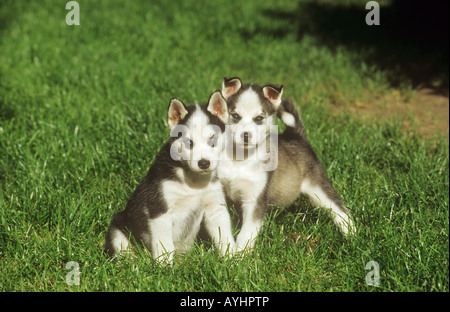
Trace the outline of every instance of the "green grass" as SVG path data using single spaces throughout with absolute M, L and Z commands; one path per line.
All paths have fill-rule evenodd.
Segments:
M 401 121 L 373 120 L 372 124 L 363 124 L 349 114 L 331 115 L 329 109 L 330 103 L 340 104 L 389 91 L 389 71 L 380 69 L 364 57 L 371 49 L 356 51 L 342 44 L 332 48 L 322 45 L 312 33 L 299 38 L 297 24 L 281 16 L 298 11 L 297 4 L 290 1 L 182 1 L 177 4 L 164 1 L 80 1 L 81 26 L 65 25 L 65 1 L 10 1 L 0 4 L 0 201 L 0 291 L 449 291 L 449 165 L 448 141 L 444 139 L 424 140 L 417 136 L 403 134 Z M 115 264 L 101 253 L 105 235 L 112 214 L 123 209 L 130 194 L 143 176 L 169 134 L 164 122 L 169 98 L 178 97 L 186 103 L 203 102 L 220 86 L 223 76 L 240 76 L 244 81 L 284 83 L 286 95 L 295 101 L 300 109 L 310 140 L 336 188 L 355 217 L 358 233 L 353 239 L 345 240 L 322 211 L 314 209 L 304 198 L 299 198 L 296 209 L 269 213 L 253 255 L 238 259 L 222 259 L 208 244 L 200 242 L 193 250 L 170 267 L 160 267 L 142 251 Z M 367 286 L 365 264 L 376 260 L 380 266 L 380 287 Z M 81 270 L 80 285 L 67 285 L 65 264 L 70 261 L 78 262 Z

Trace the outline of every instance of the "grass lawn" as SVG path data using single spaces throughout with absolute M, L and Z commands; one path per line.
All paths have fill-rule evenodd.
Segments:
M 394 87 L 406 96 L 415 90 L 415 82 L 373 61 L 374 48 L 366 45 L 355 48 L 351 43 L 328 45 L 314 32 L 303 32 L 298 17 L 303 1 L 179 1 L 80 1 L 80 26 L 65 25 L 65 1 L 25 1 L 5 0 L 0 6 L 0 291 L 449 291 L 449 165 L 448 138 L 423 139 L 417 134 L 404 133 L 401 119 L 378 119 L 363 123 L 345 110 L 331 115 L 332 104 L 346 105 L 392 92 L 394 75 L 400 82 Z M 170 267 L 159 266 L 143 251 L 136 250 L 133 256 L 114 264 L 101 253 L 106 231 L 113 213 L 123 209 L 129 196 L 144 175 L 169 134 L 165 124 L 167 106 L 171 97 L 178 97 L 186 103 L 205 102 L 213 91 L 220 88 L 223 76 L 240 76 L 244 82 L 285 84 L 285 96 L 293 99 L 300 111 L 310 140 L 334 185 L 355 218 L 358 234 L 349 241 L 340 234 L 325 213 L 312 207 L 304 197 L 289 209 L 269 213 L 253 254 L 241 259 L 222 259 L 206 242 L 199 242 L 193 250 Z M 366 265 L 370 260 L 378 262 L 380 275 L 378 287 L 366 285 Z M 68 285 L 66 263 L 76 260 L 80 271 L 80 285 Z M 356 3 L 364 14 L 365 1 L 345 1 L 344 9 Z M 437 83 L 448 82 L 448 65 L 446 82 L 439 75 L 433 78 Z M 362 14 L 361 28 L 367 27 Z

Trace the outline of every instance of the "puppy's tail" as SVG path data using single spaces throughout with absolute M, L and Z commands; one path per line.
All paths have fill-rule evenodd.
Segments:
M 299 113 L 292 102 L 288 99 L 283 99 L 278 110 L 277 115 L 284 123 L 286 125 L 285 134 L 291 136 L 296 136 L 305 137 L 305 134 L 303 124 L 300 118 Z

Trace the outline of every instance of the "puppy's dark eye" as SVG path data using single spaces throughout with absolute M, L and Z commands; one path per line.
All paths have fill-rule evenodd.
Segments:
M 187 138 L 186 137 L 183 141 L 184 144 L 187 148 L 192 149 L 194 144 L 195 143 L 191 140 Z
M 235 119 L 240 119 L 240 116 L 238 114 L 234 113 L 230 115 Z
M 217 144 L 218 137 L 217 135 L 213 135 L 208 141 L 207 144 L 212 147 L 216 147 L 216 142 Z
M 257 117 L 253 119 L 256 121 L 262 121 L 264 118 L 264 116 L 257 116 Z

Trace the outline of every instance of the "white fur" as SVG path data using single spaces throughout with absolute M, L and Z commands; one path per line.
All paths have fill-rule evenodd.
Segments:
M 282 121 L 288 126 L 291 127 L 295 127 L 295 120 L 294 116 L 290 113 L 286 112 L 283 112 L 281 116 Z
M 339 226 L 344 234 L 347 235 L 350 233 L 354 232 L 354 226 L 352 221 L 347 214 L 340 209 L 339 206 L 326 195 L 320 186 L 312 185 L 309 180 L 304 180 L 301 186 L 301 192 L 307 194 L 316 206 L 322 207 L 330 210 L 333 221 Z
M 152 256 L 157 259 L 171 263 L 173 260 L 173 255 L 175 251 L 186 251 L 190 249 L 194 241 L 199 230 L 201 221 L 204 220 L 208 231 L 211 235 L 216 246 L 223 255 L 234 250 L 234 240 L 231 231 L 231 225 L 228 212 L 225 205 L 225 200 L 220 181 L 210 182 L 206 188 L 197 188 L 196 185 L 188 185 L 187 183 L 168 180 L 162 183 L 162 189 L 163 195 L 168 207 L 168 211 L 157 218 L 149 220 L 149 227 L 151 231 L 151 236 Z
M 257 93 L 251 89 L 248 89 L 239 96 L 239 102 L 240 104 L 236 106 L 237 112 L 239 112 L 240 116 L 244 118 L 250 118 L 254 117 L 262 112 L 262 109 L 259 97 Z
M 113 234 L 112 243 L 115 253 L 116 253 L 127 250 L 128 246 L 129 246 L 129 242 L 128 238 L 124 235 L 122 231 L 116 230 L 115 230 Z

